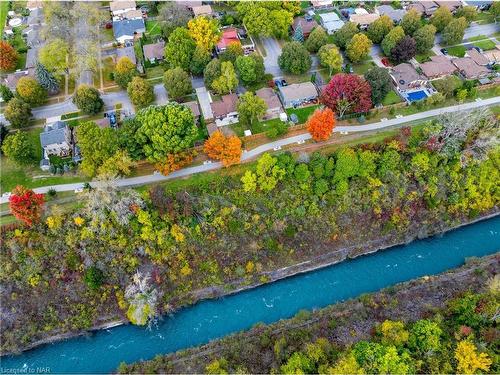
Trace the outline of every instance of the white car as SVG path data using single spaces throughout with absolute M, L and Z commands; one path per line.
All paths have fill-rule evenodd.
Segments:
M 6 192 L 2 194 L 2 198 L 11 198 L 9 197 L 13 194 L 10 192 Z

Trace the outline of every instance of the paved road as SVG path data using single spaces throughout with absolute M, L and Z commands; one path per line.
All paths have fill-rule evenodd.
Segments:
M 494 23 L 482 25 L 473 22 L 466 30 L 464 34 L 464 40 L 475 36 L 484 35 L 488 36 L 500 31 L 500 24 L 496 24 Z M 442 39 L 440 34 L 437 34 L 436 42 L 440 44 Z
M 264 57 L 264 63 L 266 72 L 276 77 L 283 76 L 278 64 L 278 58 L 280 54 L 281 56 L 282 51 L 281 47 L 276 38 L 272 37 L 267 37 L 265 38 L 261 38 L 263 44 L 266 51 L 266 57 Z
M 500 104 L 500 96 L 492 98 L 443 108 L 440 108 L 403 117 L 369 124 L 348 126 L 339 126 L 334 129 L 334 132 L 358 132 L 378 130 L 414 121 L 436 116 L 444 113 L 464 110 L 468 110 L 491 105 Z M 116 185 L 120 187 L 134 186 L 147 184 L 169 180 L 194 174 L 204 172 L 215 170 L 221 168 L 222 164 L 218 162 L 181 169 L 166 176 L 160 174 L 143 176 L 131 178 L 118 179 Z M 282 139 L 259 146 L 249 151 L 244 151 L 242 157 L 242 161 L 251 160 L 265 152 L 274 150 L 284 146 L 311 139 L 310 133 L 304 133 L 299 135 Z M 72 183 L 35 188 L 34 191 L 38 193 L 45 193 L 51 189 L 58 191 L 71 191 L 82 187 L 83 183 Z M 4 203 L 9 200 L 4 197 L 0 197 L 0 203 Z M 95 186 L 96 182 L 90 183 Z

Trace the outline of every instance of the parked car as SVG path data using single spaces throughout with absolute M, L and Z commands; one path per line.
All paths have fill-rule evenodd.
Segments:
M 443 54 L 444 55 L 448 55 L 448 50 L 444 48 L 440 50 Z
M 5 198 L 10 198 L 12 194 L 10 193 L 12 192 L 6 192 L 2 194 L 2 197 Z
M 313 17 L 311 15 L 307 14 L 306 15 L 305 13 L 304 18 L 307 22 L 311 22 L 313 19 Z
M 475 49 L 477 52 L 482 53 L 483 53 L 483 51 L 480 47 L 474 46 L 472 46 L 471 49 Z
M 389 59 L 386 57 L 385 57 L 381 59 L 381 62 L 384 66 L 389 67 L 393 65 L 391 64 Z
M 274 81 L 276 86 L 278 87 L 282 87 L 287 86 L 287 84 L 286 80 L 282 79 L 277 79 Z

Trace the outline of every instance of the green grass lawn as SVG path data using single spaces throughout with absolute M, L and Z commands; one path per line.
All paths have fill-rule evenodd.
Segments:
M 460 57 L 464 57 L 465 53 L 466 53 L 466 49 L 464 46 L 460 45 L 459 46 L 447 47 L 448 54 L 453 56 Z
M 382 102 L 383 105 L 385 106 L 398 103 L 402 101 L 401 97 L 393 90 L 391 90 L 385 97 Z
M 301 124 L 306 122 L 309 117 L 319 106 L 320 105 L 312 105 L 307 107 L 293 108 L 286 109 L 286 113 L 290 116 L 292 114 L 296 114 L 298 118 L 298 123 Z
M 104 42 L 112 42 L 115 40 L 113 30 L 112 28 L 108 29 L 107 28 L 103 28 L 100 34 L 101 34 L 101 41 Z
M 369 70 L 376 65 L 375 64 L 372 60 L 366 60 L 364 61 L 356 64 L 352 64 L 352 66 L 354 73 L 359 75 L 363 75 Z
M 149 67 L 151 68 L 146 68 L 146 78 L 150 79 L 151 78 L 162 78 L 164 73 L 164 69 L 162 66 L 158 65 L 159 66 Z
M 9 2 L 7 1 L 4 1 L 0 2 L 0 17 L 1 31 L 0 35 L 3 35 L 3 31 L 5 26 L 7 15 L 9 7 Z
M 416 62 L 423 63 L 429 61 L 431 56 L 435 56 L 435 53 L 431 50 L 421 54 L 417 54 L 414 58 L 418 61 Z
M 480 24 L 485 24 L 492 23 L 496 20 L 495 19 L 494 15 L 487 11 L 483 11 L 478 13 L 475 21 L 479 23 Z
M 486 40 L 479 41 L 474 43 L 474 45 L 480 48 L 485 51 L 495 49 L 496 46 L 495 43 L 491 40 L 488 39 Z
M 473 41 L 479 41 L 484 39 L 488 39 L 488 36 L 484 35 L 479 35 L 477 36 L 476 36 L 468 38 L 468 40 L 472 42 Z
M 251 130 L 252 134 L 257 134 L 265 132 L 273 125 L 282 121 L 278 118 L 274 118 L 276 119 L 272 119 L 264 121 L 256 121 L 251 125 L 240 123 L 230 125 L 230 128 L 234 131 L 237 136 L 242 137 L 244 136 L 244 130 Z
M 146 33 L 150 36 L 162 35 L 161 34 L 161 29 L 160 25 L 157 21 L 151 20 L 147 20 L 145 24 L 146 28 Z

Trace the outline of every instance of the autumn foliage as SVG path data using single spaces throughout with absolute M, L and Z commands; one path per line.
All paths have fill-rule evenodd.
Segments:
M 156 167 L 163 175 L 167 175 L 177 170 L 178 170 L 192 162 L 194 156 L 192 152 L 180 152 L 178 153 L 173 153 L 167 154 L 165 161 L 157 164 Z
M 10 71 L 14 69 L 16 65 L 18 57 L 17 51 L 7 42 L 0 40 L 0 70 Z
M 210 137 L 204 144 L 204 152 L 212 159 L 220 160 L 225 167 L 239 163 L 241 158 L 241 140 L 237 136 L 233 136 L 227 137 L 220 131 L 215 131 Z
M 9 199 L 9 205 L 12 216 L 13 215 L 19 220 L 30 226 L 35 223 L 40 221 L 44 200 L 43 194 L 36 194 L 33 190 L 25 188 L 24 186 L 18 185 L 12 192 L 12 194 Z
M 354 74 L 348 74 L 340 73 L 335 75 L 324 89 L 321 98 L 322 103 L 332 109 L 335 113 L 341 117 L 346 114 L 353 113 L 361 113 L 366 112 L 371 109 L 372 105 L 371 96 L 371 88 L 368 82 L 363 78 Z
M 307 129 L 315 141 L 323 141 L 327 139 L 331 136 L 333 129 L 335 125 L 335 117 L 333 112 L 329 107 L 322 109 L 317 109 L 307 121 Z

